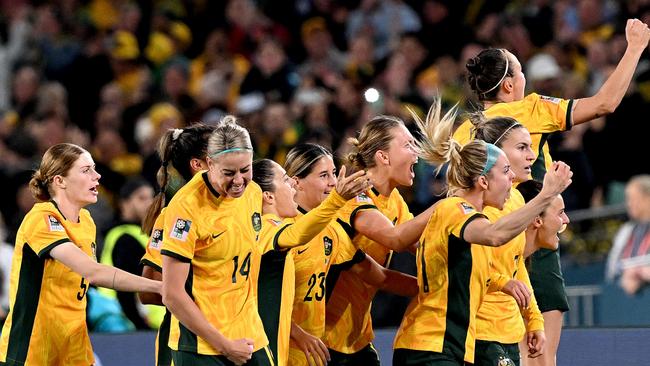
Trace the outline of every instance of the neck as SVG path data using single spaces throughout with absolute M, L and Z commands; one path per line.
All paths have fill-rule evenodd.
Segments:
M 263 203 L 262 210 L 263 215 L 269 214 L 273 214 L 274 215 L 279 216 L 277 209 L 274 205 L 266 204 L 268 203 Z
M 82 207 L 79 205 L 73 203 L 64 197 L 57 196 L 52 198 L 59 210 L 65 217 L 65 219 L 71 222 L 77 223 L 79 220 L 80 211 Z
M 458 193 L 456 196 L 461 197 L 470 203 L 479 212 L 483 210 L 484 208 L 483 191 L 475 189 L 473 190 L 465 190 Z
M 313 208 L 317 206 L 317 204 L 315 205 L 310 204 L 300 193 L 298 193 L 295 198 L 295 200 L 299 207 L 305 210 L 305 211 L 309 211 L 313 209 Z
M 390 196 L 391 193 L 396 186 L 392 183 L 386 175 L 379 172 L 377 168 L 369 168 L 368 171 L 368 175 L 373 186 L 381 195 L 386 196 Z
M 537 235 L 537 230 L 533 228 L 529 227 L 525 232 L 526 240 L 525 248 L 524 249 L 524 258 L 527 258 L 540 248 L 538 248 L 535 244 L 535 240 Z

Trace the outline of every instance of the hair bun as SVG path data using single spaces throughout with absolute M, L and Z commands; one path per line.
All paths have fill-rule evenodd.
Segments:
M 479 56 L 478 56 L 471 58 L 467 61 L 466 66 L 467 70 L 474 74 L 479 74 L 483 71 L 482 70 L 481 60 Z

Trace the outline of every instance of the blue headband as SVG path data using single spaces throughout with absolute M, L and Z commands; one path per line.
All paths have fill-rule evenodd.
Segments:
M 252 151 L 252 149 L 248 148 L 231 148 L 222 151 L 211 154 L 210 153 L 210 157 L 214 158 L 215 157 L 222 154 L 230 152 L 250 151 Z
M 486 148 L 487 156 L 486 163 L 480 175 L 485 177 L 487 174 L 495 164 L 500 154 L 504 153 L 500 148 L 495 145 L 490 143 L 486 143 Z

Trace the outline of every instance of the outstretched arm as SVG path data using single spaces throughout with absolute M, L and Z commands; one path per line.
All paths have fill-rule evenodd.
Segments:
M 628 88 L 633 76 L 640 58 L 650 39 L 650 30 L 646 24 L 637 19 L 628 19 L 626 27 L 626 39 L 628 43 L 626 50 L 623 56 L 615 69 L 596 94 L 590 97 L 577 100 L 572 115 L 574 125 L 580 124 L 613 112 L 618 107 Z

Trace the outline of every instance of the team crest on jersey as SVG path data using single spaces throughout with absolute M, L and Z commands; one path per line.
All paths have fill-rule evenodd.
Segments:
M 372 201 L 366 192 L 363 192 L 356 196 L 356 202 L 361 202 L 372 203 Z
M 474 208 L 472 206 L 465 202 L 461 202 L 459 205 L 464 214 L 468 214 L 473 211 L 474 211 Z
M 544 96 L 540 96 L 540 100 L 547 101 L 555 104 L 559 104 L 561 100 L 561 99 L 554 97 Z
M 161 246 L 162 238 L 162 230 L 160 229 L 154 229 L 152 233 L 151 238 L 149 245 L 149 247 L 153 249 L 160 250 Z
M 500 356 L 498 361 L 497 366 L 515 366 L 515 364 L 511 359 L 504 356 Z
M 324 248 L 324 252 L 326 256 L 330 256 L 332 251 L 333 243 L 332 239 L 326 236 L 323 238 Z
M 187 238 L 192 221 L 179 218 L 178 217 L 175 224 L 170 234 L 170 237 L 178 240 L 185 241 Z
M 64 227 L 63 226 L 58 220 L 58 219 L 50 215 L 48 215 L 47 221 L 49 229 L 49 231 L 57 231 L 61 232 L 65 231 Z
M 255 231 L 260 231 L 262 226 L 261 215 L 257 212 L 255 212 L 252 216 L 251 218 L 253 227 Z

